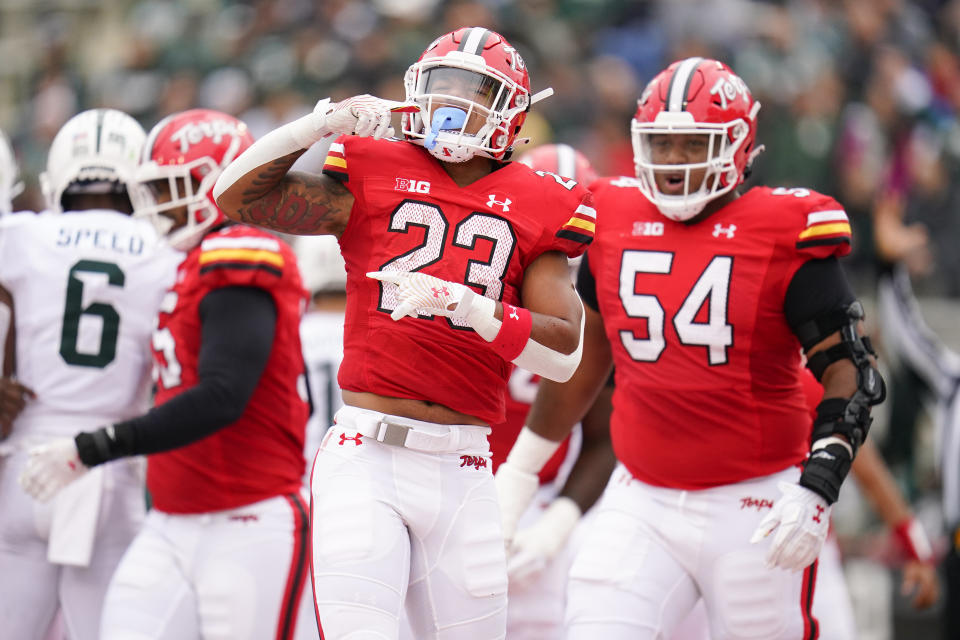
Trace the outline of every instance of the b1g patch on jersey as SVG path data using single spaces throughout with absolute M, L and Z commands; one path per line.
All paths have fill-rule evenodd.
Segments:
M 842 209 L 833 209 L 807 213 L 807 223 L 805 229 L 798 234 L 796 245 L 797 249 L 828 245 L 851 244 L 851 229 L 847 215 Z
M 261 270 L 281 278 L 285 261 L 280 251 L 280 244 L 276 239 L 261 237 L 215 237 L 202 241 L 199 259 L 200 273 L 204 274 L 217 270 L 243 270 L 248 271 Z
M 330 145 L 328 152 L 322 171 L 326 174 L 342 182 L 348 182 L 347 160 L 346 160 L 344 144 L 335 142 Z
M 592 242 L 595 233 L 596 215 L 595 209 L 585 204 L 581 203 L 574 212 L 573 216 L 564 224 L 556 234 L 556 237 L 562 238 L 583 244 L 588 244 Z

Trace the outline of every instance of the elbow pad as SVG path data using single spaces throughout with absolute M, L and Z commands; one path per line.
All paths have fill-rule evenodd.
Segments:
M 529 325 L 526 325 L 526 334 L 519 343 L 514 340 L 504 340 L 502 333 L 513 330 L 513 325 L 508 324 L 506 330 L 503 322 L 495 318 L 496 301 L 468 290 L 461 303 L 469 309 L 464 317 L 477 333 L 510 361 L 528 371 L 557 382 L 565 382 L 570 379 L 578 368 L 582 356 L 585 315 L 581 302 L 581 312 L 580 331 L 577 348 L 571 354 L 565 354 L 538 343 L 530 336 Z M 523 313 L 529 318 L 529 311 L 515 308 L 510 305 L 504 304 L 504 313 L 522 323 Z M 515 355 L 515 348 L 505 354 L 502 347 L 507 344 L 520 346 L 520 353 Z M 518 312 L 515 317 L 512 312 Z

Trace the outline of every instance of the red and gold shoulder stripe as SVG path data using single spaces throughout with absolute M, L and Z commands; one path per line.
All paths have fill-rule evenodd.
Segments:
M 847 215 L 842 209 L 812 212 L 807 215 L 807 224 L 804 230 L 798 234 L 796 245 L 798 249 L 824 245 L 847 244 L 851 243 L 851 229 Z
M 223 268 L 244 269 L 262 269 L 281 276 L 285 262 L 278 241 L 270 238 L 256 237 L 218 237 L 202 241 L 199 259 L 201 273 Z
M 334 143 L 329 146 L 328 153 L 323 168 L 323 172 L 341 181 L 348 181 L 347 163 L 344 146 L 340 143 Z
M 596 214 L 595 209 L 584 204 L 580 204 L 571 217 L 560 229 L 556 234 L 557 237 L 563 238 L 584 244 L 589 244 L 592 240 L 595 232 Z

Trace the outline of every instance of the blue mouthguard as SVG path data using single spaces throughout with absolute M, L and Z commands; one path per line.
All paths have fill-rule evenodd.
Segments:
M 432 117 L 431 128 L 424 140 L 424 147 L 428 149 L 433 149 L 436 144 L 436 139 L 440 131 L 449 130 L 460 130 L 466 119 L 466 112 L 461 109 L 453 107 L 440 107 L 435 110 Z

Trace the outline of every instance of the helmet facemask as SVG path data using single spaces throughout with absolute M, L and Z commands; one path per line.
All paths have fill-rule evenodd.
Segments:
M 482 56 L 456 51 L 441 57 L 424 58 L 410 67 L 405 76 L 406 98 L 420 104 L 421 112 L 403 115 L 403 133 L 409 139 L 423 146 L 438 159 L 447 162 L 464 162 L 477 155 L 499 159 L 506 153 L 514 137 L 509 129 L 517 118 L 528 108 L 530 101 L 527 90 L 496 69 L 487 65 Z
M 734 158 L 747 139 L 750 128 L 741 120 L 723 123 L 695 122 L 691 114 L 684 112 L 661 112 L 652 123 L 635 120 L 630 124 L 636 174 L 640 182 L 640 190 L 667 218 L 678 221 L 686 221 L 698 215 L 709 202 L 726 194 L 740 183 L 740 174 Z M 706 136 L 706 148 L 702 161 L 679 164 L 656 162 L 659 136 L 680 136 Z M 678 194 L 663 193 L 657 183 L 658 174 L 683 183 Z M 693 183 L 697 171 L 703 171 L 703 176 L 698 186 Z
M 211 191 L 221 170 L 212 158 L 204 156 L 182 165 L 162 165 L 148 160 L 137 171 L 136 216 L 149 220 L 161 236 L 166 236 L 167 242 L 176 249 L 186 251 L 195 246 L 209 228 L 221 218 L 219 210 L 211 199 Z M 186 221 L 176 229 L 177 210 L 186 208 Z M 194 176 L 203 176 L 199 180 Z

